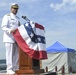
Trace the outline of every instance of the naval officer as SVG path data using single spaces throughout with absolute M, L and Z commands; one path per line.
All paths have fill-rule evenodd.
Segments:
M 2 18 L 2 23 L 1 27 L 4 32 L 3 37 L 3 41 L 5 45 L 6 51 L 6 58 L 7 72 L 9 74 L 14 74 L 16 69 L 17 71 L 18 69 L 18 47 L 16 42 L 12 34 L 14 32 L 15 32 L 16 29 L 20 26 L 19 17 L 17 16 L 16 15 L 18 11 L 19 7 L 20 6 L 16 3 L 14 3 L 12 4 L 10 10 L 11 8 L 11 12 L 8 14 L 4 15 L 3 20 Z

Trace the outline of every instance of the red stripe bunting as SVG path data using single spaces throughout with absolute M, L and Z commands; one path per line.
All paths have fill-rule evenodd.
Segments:
M 37 51 L 29 48 L 29 46 L 27 44 L 21 36 L 18 29 L 17 29 L 15 33 L 13 33 L 13 35 L 18 45 L 19 45 L 20 48 L 22 49 L 24 52 L 26 52 L 26 54 L 28 54 L 30 57 L 34 59 L 40 60 L 40 59 L 47 59 L 47 54 L 46 51 L 42 50 L 41 51 Z M 40 27 L 40 28 L 43 28 L 43 27 Z M 39 27 L 39 26 L 38 26 Z

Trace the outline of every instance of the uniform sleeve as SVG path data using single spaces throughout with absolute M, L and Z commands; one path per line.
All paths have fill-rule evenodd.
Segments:
M 11 29 L 8 27 L 9 21 L 8 17 L 9 16 L 5 15 L 2 20 L 2 23 L 1 27 L 3 31 L 10 34 Z

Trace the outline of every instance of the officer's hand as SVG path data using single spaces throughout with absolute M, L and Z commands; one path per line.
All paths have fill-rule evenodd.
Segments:
M 12 33 L 16 31 L 16 29 L 12 29 L 11 32 Z

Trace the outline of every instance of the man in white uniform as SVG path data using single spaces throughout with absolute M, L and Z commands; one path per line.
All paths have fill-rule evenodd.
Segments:
M 15 33 L 15 31 L 20 25 L 19 19 L 16 15 L 18 11 L 19 6 L 17 5 L 19 4 L 13 3 L 11 6 L 11 13 L 5 15 L 3 18 L 1 27 L 4 32 L 3 39 L 4 45 L 5 43 L 6 51 L 6 59 L 7 69 L 7 73 L 9 74 L 13 74 L 16 72 L 14 71 L 18 69 L 18 47 L 16 42 L 12 34 L 14 31 Z

